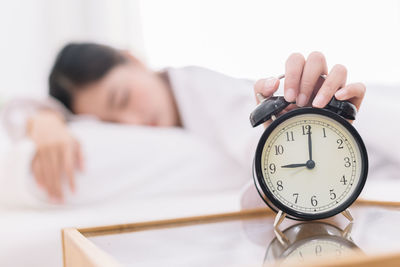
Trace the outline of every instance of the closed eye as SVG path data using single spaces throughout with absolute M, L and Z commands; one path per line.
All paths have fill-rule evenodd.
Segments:
M 111 109 L 115 107 L 116 106 L 116 102 L 117 98 L 116 100 L 117 95 L 116 90 L 110 90 L 109 93 L 108 99 L 107 103 L 108 105 Z
M 118 102 L 118 107 L 119 109 L 123 109 L 127 107 L 129 103 L 131 95 L 131 94 L 130 90 L 126 89 L 127 90 L 124 90 L 122 94 L 120 94 L 121 96 Z

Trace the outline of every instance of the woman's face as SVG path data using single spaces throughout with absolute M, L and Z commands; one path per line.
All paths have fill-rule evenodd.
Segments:
M 94 115 L 104 121 L 129 124 L 152 126 L 177 126 L 179 123 L 179 117 L 174 98 L 167 82 L 154 72 L 148 69 L 141 64 L 136 62 L 128 62 L 130 63 L 121 64 L 113 68 L 100 80 L 77 90 L 74 95 L 73 106 L 73 111 L 77 114 L 87 114 Z

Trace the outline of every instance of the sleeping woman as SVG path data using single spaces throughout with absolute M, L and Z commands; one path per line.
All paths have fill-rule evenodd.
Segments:
M 248 120 L 249 114 L 256 105 L 255 92 L 267 97 L 274 94 L 278 89 L 280 81 L 274 77 L 259 80 L 255 83 L 249 80 L 232 78 L 216 72 L 199 67 L 167 68 L 160 71 L 153 71 L 131 54 L 108 46 L 91 43 L 72 43 L 65 46 L 59 53 L 49 76 L 49 99 L 45 101 L 19 100 L 11 104 L 5 110 L 5 121 L 9 133 L 15 139 L 26 136 L 32 140 L 36 149 L 31 165 L 34 181 L 48 197 L 51 202 L 60 203 L 64 201 L 66 190 L 73 192 L 77 190 L 76 172 L 85 170 L 86 152 L 84 160 L 80 142 L 69 129 L 68 123 L 89 118 L 115 124 L 132 125 L 151 128 L 173 128 L 182 129 L 207 141 L 222 150 L 243 169 L 250 172 L 251 158 L 261 131 L 250 128 Z M 289 108 L 308 106 L 323 108 L 333 96 L 340 100 L 349 100 L 359 109 L 365 93 L 365 86 L 361 83 L 346 84 L 347 70 L 343 65 L 336 65 L 329 71 L 324 55 L 319 52 L 313 52 L 306 58 L 298 53 L 291 54 L 285 63 L 284 98 L 290 102 L 297 102 Z M 14 122 L 11 118 L 15 110 L 23 111 L 25 118 L 22 125 Z M 326 81 L 320 78 L 321 73 L 327 75 Z M 250 175 L 243 178 L 243 183 L 250 180 Z

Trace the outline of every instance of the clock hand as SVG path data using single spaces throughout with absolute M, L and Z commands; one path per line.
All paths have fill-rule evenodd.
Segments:
M 303 164 L 290 164 L 281 166 L 281 168 L 291 168 L 304 167 L 308 165 L 305 163 Z
M 311 126 L 309 126 L 308 133 L 308 147 L 309 155 L 309 159 L 306 163 L 307 168 L 309 169 L 313 169 L 315 167 L 315 163 L 312 159 L 312 147 L 311 130 Z
M 308 145 L 309 157 L 309 161 L 312 161 L 312 146 L 311 131 L 311 126 L 309 127 L 308 136 Z
M 292 168 L 303 167 L 307 167 L 308 169 L 312 169 L 315 167 L 315 163 L 312 159 L 312 147 L 311 130 L 311 126 L 309 126 L 308 131 L 308 145 L 309 159 L 306 163 L 302 164 L 290 164 L 281 166 L 281 168 Z

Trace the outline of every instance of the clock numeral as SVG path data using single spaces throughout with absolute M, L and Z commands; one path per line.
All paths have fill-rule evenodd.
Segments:
M 290 141 L 294 141 L 294 138 L 293 131 L 289 131 L 291 132 L 286 132 L 287 141 L 290 142 Z
M 269 166 L 270 174 L 274 174 L 276 171 L 276 165 L 273 163 L 272 162 Z
M 317 207 L 318 202 L 315 195 L 311 197 L 311 205 L 315 207 L 316 205 Z
M 323 128 L 323 137 L 326 138 L 327 137 L 326 134 L 326 130 L 327 129 Z
M 303 125 L 302 127 L 303 135 L 307 135 L 311 133 L 311 126 L 309 125 Z
M 343 149 L 343 140 L 342 139 L 338 139 L 337 141 L 338 147 L 338 149 Z
M 282 191 L 283 189 L 283 187 L 282 180 L 278 180 L 277 183 L 277 189 L 278 191 Z
M 275 145 L 275 155 L 279 155 L 283 154 L 284 150 L 283 146 L 281 145 Z
M 293 193 L 293 197 L 295 197 L 295 204 L 297 204 L 299 195 L 299 193 Z
M 315 252 L 316 256 L 321 256 L 322 250 L 322 246 L 321 245 L 317 245 L 315 248 Z
M 330 192 L 330 199 L 332 200 L 336 199 L 336 195 L 333 191 L 335 190 L 331 189 Z
M 350 158 L 349 157 L 345 157 L 344 159 L 345 163 L 344 166 L 348 168 L 349 167 L 351 166 Z
M 347 183 L 347 179 L 346 181 L 345 175 L 343 175 L 340 181 L 341 183 L 342 181 L 343 185 L 346 185 Z

